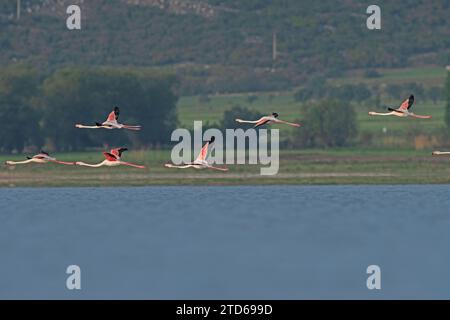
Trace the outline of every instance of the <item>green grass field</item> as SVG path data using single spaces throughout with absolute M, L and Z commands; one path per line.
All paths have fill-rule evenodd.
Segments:
M 296 185 L 319 184 L 412 184 L 435 183 L 450 183 L 450 157 L 431 157 L 430 151 L 399 150 L 349 149 L 327 150 L 282 151 L 280 155 L 279 172 L 273 176 L 260 176 L 260 165 L 227 165 L 231 171 L 225 173 L 213 171 L 189 169 L 184 170 L 164 168 L 164 164 L 170 159 L 170 151 L 142 151 L 131 152 L 124 156 L 124 161 L 136 162 L 148 166 L 143 170 L 128 167 L 102 168 L 97 169 L 53 164 L 36 164 L 11 167 L 3 165 L 0 170 L 0 187 L 39 186 L 135 186 L 158 185 L 246 185 L 285 184 Z M 54 154 L 61 160 L 70 161 L 101 162 L 103 158 L 100 152 L 88 153 Z M 0 161 L 11 160 L 21 160 L 23 156 L 1 156 Z

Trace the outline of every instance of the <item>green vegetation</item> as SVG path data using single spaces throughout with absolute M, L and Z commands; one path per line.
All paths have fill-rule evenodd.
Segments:
M 16 62 L 29 64 L 51 71 L 65 65 L 155 67 L 176 70 L 180 78 L 182 95 L 222 92 L 237 92 L 283 90 L 301 85 L 313 74 L 333 78 L 358 69 L 363 76 L 367 68 L 378 72 L 379 68 L 402 68 L 423 65 L 444 66 L 449 63 L 450 29 L 447 22 L 450 5 L 447 0 L 380 1 L 383 21 L 381 31 L 368 31 L 366 27 L 366 11 L 368 4 L 357 0 L 342 1 L 326 0 L 313 2 L 305 0 L 217 0 L 165 1 L 166 5 L 161 9 L 157 0 L 108 0 L 86 1 L 82 4 L 82 32 L 69 32 L 63 27 L 66 17 L 65 6 L 71 2 L 52 0 L 22 0 L 23 7 L 21 20 L 14 19 L 16 0 L 1 0 L 0 5 L 0 66 L 6 66 Z M 272 61 L 272 36 L 275 31 L 277 35 L 278 59 Z M 366 80 L 372 82 L 383 81 L 383 77 L 371 77 Z M 426 79 L 429 75 L 421 72 L 421 78 Z M 406 73 L 397 80 L 411 76 Z
M 0 151 L 5 152 L 15 151 L 20 152 L 26 147 L 40 147 L 44 145 L 57 150 L 82 150 L 88 147 L 127 145 L 134 148 L 166 145 L 171 132 L 177 127 L 176 108 L 177 97 L 174 92 L 175 77 L 153 71 L 122 68 L 94 68 L 90 69 L 70 67 L 59 70 L 46 77 L 39 75 L 35 71 L 19 66 L 0 71 L 0 133 Z M 143 124 L 143 130 L 137 134 L 132 132 L 99 130 L 82 130 L 74 128 L 77 123 L 93 125 L 97 122 L 103 122 L 114 106 L 119 106 L 122 111 L 119 122 L 130 124 Z
M 445 128 L 446 124 L 445 119 L 446 109 L 442 93 L 444 86 L 446 72 L 444 68 L 420 68 L 416 69 L 385 71 L 376 79 L 377 83 L 366 83 L 363 75 L 330 79 L 326 81 L 328 85 L 336 87 L 343 85 L 357 86 L 365 83 L 372 92 L 372 97 L 362 102 L 353 101 L 352 104 L 356 114 L 357 125 L 359 134 L 355 136 L 353 142 L 355 146 L 364 147 L 387 148 L 415 148 L 419 150 L 430 148 L 441 148 L 450 147 L 450 141 L 448 133 Z M 192 128 L 194 120 L 202 120 L 210 124 L 215 123 L 220 128 L 219 120 L 223 118 L 225 112 L 237 106 L 245 110 L 249 110 L 256 114 L 269 114 L 277 111 L 282 119 L 293 122 L 298 121 L 304 125 L 299 129 L 294 129 L 284 126 L 274 126 L 281 129 L 280 134 L 283 147 L 299 147 L 301 141 L 307 137 L 311 127 L 309 122 L 306 118 L 307 111 L 310 105 L 315 105 L 315 101 L 299 101 L 297 96 L 298 90 L 292 91 L 257 93 L 212 95 L 201 98 L 197 96 L 181 97 L 178 104 L 178 116 L 181 127 Z M 412 92 L 416 94 L 416 102 L 414 106 L 414 113 L 430 115 L 434 118 L 420 121 L 416 119 L 404 119 L 393 117 L 368 117 L 368 111 L 386 112 L 386 106 L 396 106 Z M 436 87 L 440 88 L 440 99 L 436 100 L 426 92 Z M 402 90 L 391 94 L 385 89 L 396 86 Z M 321 78 L 314 77 L 310 83 L 317 83 L 316 88 L 320 88 L 317 81 Z M 421 77 L 422 73 L 429 76 L 425 82 Z M 315 99 L 320 100 L 324 98 L 317 94 Z M 340 99 L 345 101 L 349 98 L 344 95 Z M 401 77 L 406 75 L 410 77 L 398 81 Z M 422 92 L 410 91 L 422 88 Z
M 170 151 L 157 150 L 148 152 L 144 151 L 131 152 L 124 155 L 124 160 L 133 162 L 146 164 L 148 168 L 144 170 L 122 167 L 94 169 L 53 164 L 5 167 L 0 170 L 0 187 L 23 186 L 39 187 L 44 186 L 134 186 L 157 185 L 233 185 L 286 184 L 298 185 L 313 184 L 412 184 L 435 183 L 450 183 L 450 157 L 432 158 L 429 151 L 418 151 L 409 149 L 397 150 L 369 149 L 336 149 L 326 150 L 283 151 L 280 155 L 280 170 L 276 176 L 260 176 L 260 165 L 232 165 L 227 173 L 212 172 L 205 170 L 175 170 L 164 168 L 163 164 L 170 159 Z M 100 152 L 87 153 L 53 154 L 61 160 L 74 161 L 99 162 L 104 158 Z M 0 156 L 0 161 L 11 160 L 20 160 L 23 156 Z
M 450 131 L 450 71 L 447 76 L 446 89 L 447 100 L 447 104 L 445 118 L 447 126 L 449 129 Z
M 34 98 L 37 94 L 38 80 L 37 73 L 27 68 L 20 67 L 5 71 L 0 73 L 0 151 L 23 150 L 26 145 L 40 145 L 44 142 L 40 135 L 39 120 L 42 116 L 38 113 L 36 102 Z
M 295 130 L 294 140 L 293 145 L 299 147 L 341 147 L 349 145 L 355 138 L 357 134 L 357 129 L 356 114 L 352 105 L 341 101 L 331 100 L 325 100 L 319 103 L 308 105 L 305 111 L 304 121 L 307 125 L 307 129 L 303 132 L 299 130 Z
M 201 170 L 172 170 L 164 168 L 163 164 L 170 161 L 170 150 L 144 150 L 125 153 L 124 160 L 147 165 L 146 171 L 124 167 L 95 169 L 55 165 L 51 164 L 10 167 L 4 166 L 0 172 L 0 186 L 133 186 L 156 185 L 230 185 L 253 184 L 351 184 L 450 183 L 450 157 L 430 157 L 433 149 L 450 148 L 445 125 L 446 104 L 442 100 L 436 104 L 431 101 L 422 101 L 419 96 L 414 107 L 417 113 L 431 114 L 434 119 L 419 121 L 410 119 L 375 117 L 368 117 L 367 111 L 373 107 L 365 104 L 353 103 L 359 132 L 356 141 L 351 141 L 358 147 L 296 150 L 292 148 L 295 142 L 312 129 L 307 114 L 312 104 L 295 101 L 295 92 L 273 92 L 224 95 L 182 97 L 178 103 L 179 126 L 191 128 L 194 120 L 207 120 L 209 125 L 232 126 L 233 120 L 238 114 L 242 117 L 255 117 L 275 111 L 279 113 L 281 118 L 290 121 L 300 121 L 304 126 L 298 129 L 279 125 L 283 146 L 289 148 L 281 151 L 279 175 L 273 176 L 260 176 L 260 166 L 248 165 L 231 165 L 229 173 L 220 173 Z M 104 160 L 100 150 L 95 152 L 87 152 L 53 153 L 58 159 L 66 161 L 82 161 L 94 163 Z M 2 163 L 6 160 L 20 160 L 25 157 L 21 154 L 0 157 Z M 399 102 L 386 97 L 382 99 L 382 104 L 394 104 Z M 24 71 L 14 73 L 19 80 Z M 39 108 L 33 100 L 29 108 Z M 413 77 L 407 82 L 415 82 Z M 10 85 L 9 91 L 15 87 Z M 111 141 L 119 139 L 115 136 Z M 8 94 L 2 94 L 4 99 Z M 387 128 L 384 134 L 382 128 Z

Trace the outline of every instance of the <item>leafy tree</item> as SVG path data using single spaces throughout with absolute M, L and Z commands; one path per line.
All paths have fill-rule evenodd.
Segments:
M 56 148 L 64 150 L 82 149 L 87 146 L 116 145 L 133 145 L 134 147 L 166 144 L 171 132 L 177 124 L 176 109 L 177 96 L 173 92 L 175 78 L 167 75 L 129 69 L 119 69 L 103 68 L 97 69 L 67 68 L 56 72 L 43 83 L 43 97 L 46 107 L 44 117 L 46 134 Z M 141 124 L 144 129 L 138 133 L 119 130 L 108 131 L 92 130 L 78 130 L 73 127 L 77 123 L 86 123 L 103 122 L 115 105 L 121 108 L 120 123 Z
M 258 119 L 264 115 L 254 110 L 239 106 L 234 106 L 232 109 L 225 111 L 223 117 L 221 125 L 224 129 L 248 128 L 253 126 L 250 124 L 239 124 L 234 120 L 238 118 L 247 120 Z
M 294 145 L 298 146 L 315 147 L 342 147 L 350 144 L 358 132 L 357 127 L 356 114 L 351 104 L 337 100 L 326 100 L 324 101 L 310 105 L 306 109 L 304 115 L 305 130 L 298 130 L 294 131 Z
M 442 87 L 434 86 L 432 87 L 430 87 L 427 91 L 427 97 L 435 104 L 440 100 L 442 99 L 444 95 L 444 91 Z
M 0 151 L 7 152 L 15 151 L 20 152 L 27 146 L 33 146 L 40 147 L 43 141 L 41 137 L 40 122 L 41 115 L 37 107 L 34 97 L 39 94 L 39 77 L 36 71 L 25 66 L 14 66 L 0 71 Z

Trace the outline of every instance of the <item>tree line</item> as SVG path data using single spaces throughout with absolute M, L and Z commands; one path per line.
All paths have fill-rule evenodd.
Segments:
M 65 151 L 79 150 L 104 146 L 125 145 L 137 148 L 163 145 L 167 143 L 167 138 L 177 125 L 176 105 L 178 98 L 176 91 L 177 81 L 175 75 L 147 70 L 122 68 L 93 68 L 67 67 L 48 74 L 42 74 L 35 69 L 24 66 L 13 66 L 0 71 L 0 152 L 20 152 L 29 147 L 39 148 L 45 146 L 50 149 Z M 119 130 L 83 130 L 74 128 L 76 123 L 92 124 L 104 121 L 115 105 L 121 108 L 120 122 L 143 125 L 143 129 L 138 133 Z

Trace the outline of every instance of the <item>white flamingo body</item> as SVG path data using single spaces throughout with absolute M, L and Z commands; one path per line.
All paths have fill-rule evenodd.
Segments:
M 67 162 L 59 161 L 55 158 L 50 156 L 47 152 L 41 151 L 42 152 L 26 160 L 22 161 L 6 161 L 6 165 L 19 165 L 33 163 L 41 164 L 50 163 L 55 163 L 67 165 L 74 165 L 74 163 L 72 162 Z
M 369 112 L 369 115 L 376 116 L 394 116 L 401 117 L 405 117 L 409 116 L 407 114 L 402 112 L 397 112 L 393 111 L 391 112 L 383 113 L 373 112 Z
M 407 111 L 390 111 L 392 112 L 383 113 L 373 112 L 369 112 L 369 115 L 374 116 L 388 116 L 407 117 L 411 117 L 415 118 L 428 119 L 432 117 L 430 116 L 425 116 L 417 115 L 411 112 Z
M 107 120 L 102 123 L 98 123 L 94 126 L 78 124 L 75 125 L 76 128 L 87 129 L 124 129 L 137 131 L 141 130 L 141 126 L 139 125 L 127 125 L 118 123 L 119 113 L 120 115 L 120 109 L 116 106 L 113 111 L 108 115 Z
M 123 165 L 141 169 L 145 169 L 145 166 L 143 166 L 127 162 L 121 161 L 121 153 L 127 150 L 126 148 L 116 148 L 118 149 L 113 149 L 109 152 L 104 152 L 103 155 L 107 158 L 103 161 L 99 163 L 95 164 L 90 164 L 82 162 L 76 162 L 75 164 L 79 166 L 91 167 L 92 168 L 97 168 L 105 166 L 108 167 L 114 167 Z
M 244 123 L 255 124 L 254 128 L 267 124 L 286 124 L 295 127 L 299 127 L 302 125 L 295 123 L 293 123 L 285 121 L 278 119 L 278 114 L 276 113 L 272 113 L 272 115 L 261 117 L 260 119 L 252 121 L 250 120 L 235 119 L 236 122 L 240 123 Z
M 187 168 L 204 169 L 208 169 L 225 172 L 229 170 L 227 168 L 223 168 L 217 167 L 211 165 L 207 162 L 208 152 L 209 145 L 214 142 L 215 138 L 216 137 L 212 137 L 210 141 L 209 141 L 204 145 L 197 158 L 194 162 L 183 164 L 183 165 L 165 164 L 165 167 L 170 168 L 186 169 Z
M 402 102 L 402 104 L 397 108 L 388 108 L 390 112 L 383 113 L 375 112 L 372 111 L 368 113 L 369 115 L 374 116 L 391 116 L 404 117 L 408 117 L 424 119 L 428 119 L 432 118 L 431 116 L 427 116 L 417 115 L 414 113 L 410 111 L 410 110 L 414 103 L 414 95 L 411 95 L 409 98 Z

